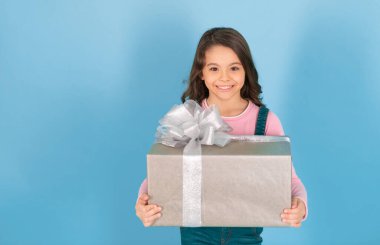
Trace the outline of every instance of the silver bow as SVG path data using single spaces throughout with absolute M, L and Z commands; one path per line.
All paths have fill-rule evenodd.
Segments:
M 199 144 L 224 146 L 230 142 L 230 136 L 226 132 L 231 130 L 230 126 L 225 123 L 221 118 L 217 109 L 214 105 L 203 110 L 194 100 L 187 100 L 184 104 L 176 105 L 159 121 L 160 125 L 157 129 L 156 138 L 156 142 L 164 144 L 173 147 L 178 147 L 187 146 L 184 148 L 189 148 L 189 142 L 194 141 L 201 143 Z
M 160 125 L 157 129 L 156 138 L 156 142 L 164 144 L 173 147 L 184 147 L 183 154 L 183 226 L 201 226 L 201 187 L 202 167 L 201 144 L 210 145 L 224 146 L 231 141 L 231 137 L 226 132 L 231 130 L 231 127 L 222 120 L 216 107 L 212 106 L 203 110 L 194 100 L 187 100 L 184 104 L 176 105 L 159 121 Z

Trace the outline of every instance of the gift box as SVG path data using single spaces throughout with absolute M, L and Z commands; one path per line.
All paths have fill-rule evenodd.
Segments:
M 289 226 L 281 221 L 280 216 L 284 208 L 291 208 L 291 159 L 290 142 L 288 137 L 257 136 L 239 136 L 224 146 L 206 145 L 201 145 L 201 154 L 184 154 L 184 147 L 173 147 L 157 143 L 152 146 L 147 156 L 148 192 L 150 199 L 150 203 L 157 204 L 162 207 L 162 215 L 153 225 L 158 226 L 203 226 L 246 227 Z M 200 162 L 195 169 L 191 169 L 191 161 Z M 184 157 L 186 160 L 188 165 L 184 165 Z

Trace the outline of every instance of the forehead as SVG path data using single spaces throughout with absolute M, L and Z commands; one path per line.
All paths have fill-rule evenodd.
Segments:
M 241 63 L 237 55 L 231 48 L 220 45 L 214 45 L 207 49 L 205 53 L 205 64 L 212 63 L 220 64 L 221 65 L 226 64 L 230 64 L 236 62 L 237 62 Z

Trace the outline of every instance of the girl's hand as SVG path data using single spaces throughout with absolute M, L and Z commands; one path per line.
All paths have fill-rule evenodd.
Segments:
M 289 224 L 294 227 L 300 227 L 301 225 L 302 220 L 304 217 L 306 213 L 306 207 L 304 203 L 301 199 L 297 198 L 292 198 L 292 200 L 291 209 L 284 209 L 283 213 L 281 214 L 282 222 Z
M 162 208 L 157 205 L 152 204 L 148 205 L 149 196 L 145 193 L 143 193 L 138 199 L 136 203 L 135 210 L 136 208 L 136 214 L 142 222 L 143 223 L 145 227 L 151 226 L 160 216 L 161 218 L 161 209 Z

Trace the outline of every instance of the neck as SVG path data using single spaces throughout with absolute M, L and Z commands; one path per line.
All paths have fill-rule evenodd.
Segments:
M 240 97 L 236 99 L 224 100 L 220 100 L 213 98 L 208 97 L 210 98 L 207 98 L 207 103 L 209 106 L 214 105 L 219 109 L 221 116 L 227 117 L 236 116 L 240 114 L 245 110 L 248 105 L 248 101 Z

